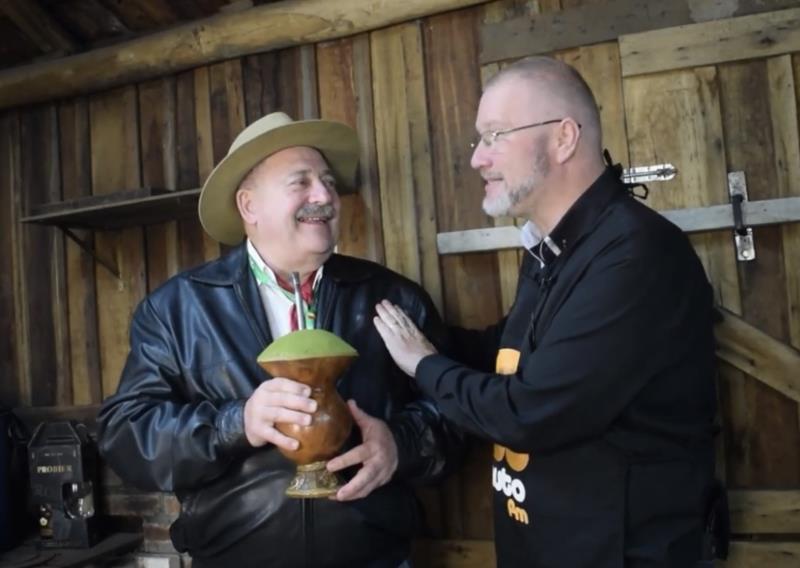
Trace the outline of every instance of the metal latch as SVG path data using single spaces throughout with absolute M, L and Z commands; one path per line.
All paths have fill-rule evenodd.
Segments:
M 742 204 L 748 201 L 745 171 L 735 171 L 728 173 L 728 185 L 730 198 L 733 211 L 734 229 L 734 237 L 738 261 L 753 261 L 756 257 L 752 228 L 745 225 L 743 217 L 743 211 Z
M 639 166 L 626 169 L 623 172 L 622 178 L 625 183 L 644 183 L 656 181 L 667 181 L 673 179 L 677 173 L 677 169 L 671 164 L 659 164 L 647 166 Z

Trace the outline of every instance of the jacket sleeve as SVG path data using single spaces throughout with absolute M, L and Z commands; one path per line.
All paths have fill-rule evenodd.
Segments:
M 652 377 L 669 366 L 692 341 L 683 322 L 692 321 L 703 327 L 706 314 L 691 314 L 702 304 L 689 298 L 706 298 L 704 287 L 676 282 L 662 266 L 666 261 L 635 254 L 621 246 L 598 256 L 558 310 L 534 351 L 527 356 L 516 375 L 478 372 L 442 355 L 427 356 L 418 366 L 416 377 L 421 388 L 434 399 L 447 417 L 469 431 L 518 451 L 545 452 L 601 435 Z M 669 290 L 681 286 L 681 290 Z
M 412 483 L 421 484 L 432 483 L 442 478 L 455 468 L 462 459 L 466 446 L 465 436 L 462 430 L 443 416 L 434 401 L 422 393 L 411 383 L 412 387 L 418 395 L 416 399 L 394 414 L 389 421 L 389 427 L 394 436 L 398 451 L 398 468 L 396 474 L 399 478 Z M 447 348 L 449 340 L 446 330 L 435 307 L 429 297 L 423 293 L 424 297 L 409 311 L 416 323 L 438 350 Z M 406 381 L 413 381 L 398 370 Z
M 124 480 L 143 489 L 173 491 L 198 487 L 220 476 L 235 455 L 251 450 L 244 433 L 243 416 L 244 400 L 232 400 L 218 406 L 208 400 L 193 400 L 182 386 L 182 372 L 170 344 L 170 330 L 160 319 L 149 299 L 145 299 L 137 309 L 132 322 L 130 335 L 131 349 L 121 377 L 117 393 L 105 400 L 98 416 L 100 452 L 104 458 Z

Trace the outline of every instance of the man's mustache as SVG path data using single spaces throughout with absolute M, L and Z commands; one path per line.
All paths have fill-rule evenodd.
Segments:
M 335 210 L 333 206 L 329 204 L 317 205 L 310 205 L 312 204 L 303 206 L 297 213 L 296 216 L 297 219 L 306 218 L 322 218 L 327 220 L 333 218 L 335 214 Z

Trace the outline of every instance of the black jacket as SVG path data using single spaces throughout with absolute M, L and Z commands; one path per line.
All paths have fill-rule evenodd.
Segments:
M 360 356 L 338 382 L 338 390 L 345 400 L 353 397 L 364 411 L 389 423 L 399 449 L 399 468 L 392 481 L 361 500 L 344 504 L 325 499 L 305 502 L 283 496 L 295 467 L 272 446 L 256 449 L 249 446 L 243 431 L 243 403 L 268 375 L 256 364 L 256 357 L 272 339 L 254 278 L 248 268 L 246 247 L 242 244 L 222 258 L 172 278 L 143 301 L 136 310 L 130 332 L 131 350 L 116 394 L 105 401 L 99 416 L 101 454 L 123 479 L 141 488 L 174 491 L 181 502 L 181 514 L 170 531 L 176 548 L 199 558 L 210 558 L 259 530 L 258 548 L 244 553 L 257 566 L 332 566 L 361 565 L 373 558 L 407 554 L 409 542 L 418 526 L 418 507 L 408 482 L 427 481 L 443 474 L 448 453 L 457 449 L 461 440 L 449 430 L 432 404 L 421 398 L 411 381 L 394 365 L 373 325 L 374 305 L 385 297 L 402 306 L 421 327 L 438 339 L 443 327 L 430 299 L 418 285 L 374 263 L 334 254 L 327 262 L 317 294 L 317 326 L 334 332 L 356 348 Z M 346 448 L 358 443 L 359 431 L 356 426 Z
M 493 477 L 498 564 L 502 567 L 571 568 L 692 567 L 700 555 L 704 500 L 713 478 L 713 422 L 715 417 L 714 354 L 712 327 L 712 292 L 700 262 L 685 235 L 667 220 L 631 197 L 610 168 L 579 199 L 549 235 L 561 252 L 559 256 L 545 244 L 532 251 L 544 259 L 544 267 L 528 252 L 522 264 L 515 303 L 502 324 L 483 333 L 462 332 L 460 343 L 475 371 L 441 355 L 427 356 L 417 368 L 417 383 L 436 400 L 443 414 L 465 429 L 495 442 Z M 497 354 L 497 370 L 491 373 L 491 360 Z

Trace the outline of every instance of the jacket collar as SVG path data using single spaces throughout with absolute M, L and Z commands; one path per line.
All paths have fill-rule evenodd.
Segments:
M 556 226 L 542 241 L 549 246 L 539 246 L 537 257 L 541 256 L 543 264 L 548 265 L 559 256 L 568 254 L 580 241 L 582 237 L 592 229 L 612 199 L 621 195 L 625 194 L 626 188 L 615 171 L 608 166 L 603 172 L 569 209 Z

